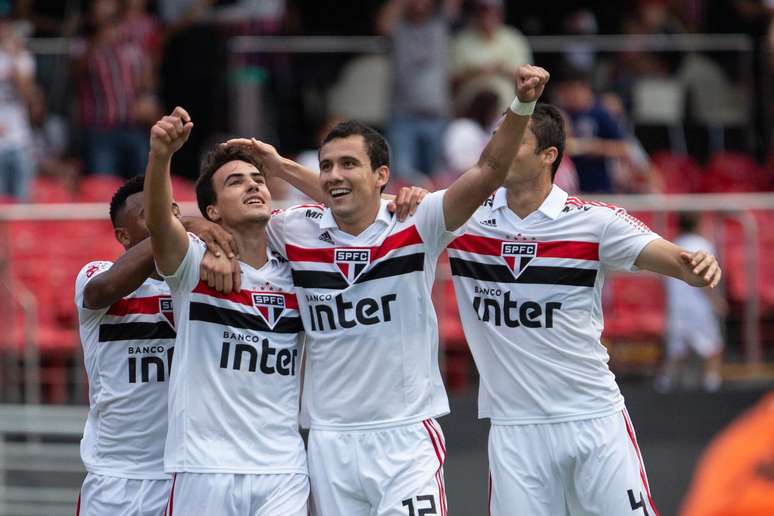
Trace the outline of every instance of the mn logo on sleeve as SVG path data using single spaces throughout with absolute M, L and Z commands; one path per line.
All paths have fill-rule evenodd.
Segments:
M 371 250 L 360 248 L 337 248 L 334 254 L 334 262 L 343 276 L 349 284 L 354 283 L 370 262 L 371 256 Z
M 174 328 L 174 316 L 172 300 L 171 296 L 159 296 L 159 312 L 166 318 L 170 325 Z
M 509 268 L 517 279 L 528 265 L 535 257 L 537 253 L 537 243 L 515 242 L 502 242 L 501 247 L 501 255 L 505 261 Z
M 285 310 L 285 300 L 284 296 L 276 294 L 275 293 L 252 293 L 253 304 L 259 314 L 264 320 L 269 327 L 273 329 L 278 321 L 282 318 Z

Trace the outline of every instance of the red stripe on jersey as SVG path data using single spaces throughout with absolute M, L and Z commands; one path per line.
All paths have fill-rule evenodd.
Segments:
M 627 432 L 634 448 L 636 453 L 639 465 L 641 479 L 647 495 L 649 503 L 656 516 L 660 515 L 655 505 L 650 492 L 649 485 L 642 460 L 640 451 L 632 425 L 625 410 L 622 412 Z
M 569 241 L 551 241 L 547 242 L 537 242 L 537 257 L 552 258 L 566 258 L 599 261 L 599 244 L 595 242 Z M 464 234 L 450 243 L 448 248 L 485 255 L 500 256 L 502 251 L 502 243 L 511 242 L 483 236 Z
M 159 299 L 162 297 L 169 298 L 169 296 L 150 296 L 147 297 L 123 298 L 111 305 L 107 312 L 108 315 L 122 316 L 132 314 L 157 314 L 160 310 Z
M 280 295 L 284 297 L 285 303 L 285 308 L 298 310 L 298 303 L 295 294 L 273 291 L 258 291 L 242 290 L 239 292 L 233 292 L 228 294 L 220 292 L 210 286 L 205 281 L 200 281 L 192 292 L 245 305 L 249 306 L 253 306 L 253 294 Z
M 397 249 L 408 246 L 423 243 L 414 225 L 399 232 L 387 237 L 380 246 L 367 247 L 359 246 L 354 246 L 350 247 L 346 246 L 323 248 L 304 248 L 288 244 L 286 246 L 286 253 L 289 260 L 295 262 L 304 262 L 333 263 L 335 250 L 340 248 L 353 249 L 364 249 L 371 250 L 371 260 L 376 260 Z
M 81 493 L 79 490 L 79 493 L 77 501 L 76 512 L 76 516 L 79 516 L 80 514 L 81 500 Z
M 325 205 L 323 204 L 308 203 L 306 204 L 301 204 L 292 206 L 287 209 L 291 210 L 293 209 L 308 208 L 317 208 L 323 210 L 325 209 Z

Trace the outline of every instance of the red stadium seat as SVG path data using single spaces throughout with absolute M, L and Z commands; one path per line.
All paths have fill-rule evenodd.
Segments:
M 654 154 L 651 158 L 655 166 L 660 170 L 664 184 L 665 193 L 694 193 L 700 191 L 702 180 L 702 171 L 700 167 L 690 156 L 663 151 Z
M 172 175 L 171 179 L 174 199 L 178 202 L 196 202 L 196 196 L 194 183 L 184 178 L 178 176 Z
M 767 179 L 763 170 L 751 156 L 742 153 L 724 152 L 712 156 L 706 167 L 702 185 L 703 191 L 715 193 L 732 192 L 745 192 L 765 190 Z
M 641 274 L 633 275 L 618 274 L 607 278 L 604 313 L 605 326 L 604 333 L 605 337 L 612 340 L 629 339 L 637 340 L 662 337 L 665 330 L 665 296 L 662 281 L 658 276 Z
M 37 177 L 33 181 L 31 186 L 30 201 L 34 203 L 67 203 L 73 201 L 73 194 L 66 188 L 64 184 L 53 179 Z
M 117 189 L 124 184 L 125 180 L 119 177 L 107 175 L 92 175 L 84 178 L 80 183 L 77 198 L 77 202 L 109 202 Z

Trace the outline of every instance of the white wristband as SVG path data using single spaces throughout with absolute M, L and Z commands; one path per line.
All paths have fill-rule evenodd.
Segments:
M 510 106 L 510 109 L 514 114 L 522 116 L 529 116 L 533 114 L 537 101 L 522 103 L 516 96 Z

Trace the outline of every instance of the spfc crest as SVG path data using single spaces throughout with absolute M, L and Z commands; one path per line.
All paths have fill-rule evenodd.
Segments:
M 501 254 L 503 258 L 515 277 L 518 277 L 535 257 L 537 252 L 537 243 L 519 242 L 503 242 L 501 248 Z
M 272 330 L 282 316 L 285 310 L 285 299 L 282 295 L 274 293 L 267 293 L 260 292 L 252 294 L 253 304 L 262 318 Z
M 371 250 L 360 248 L 340 248 L 335 250 L 334 258 L 334 262 L 342 274 L 349 284 L 354 283 L 370 262 Z
M 170 325 L 174 328 L 174 316 L 172 300 L 171 296 L 159 296 L 159 312 L 166 318 Z

